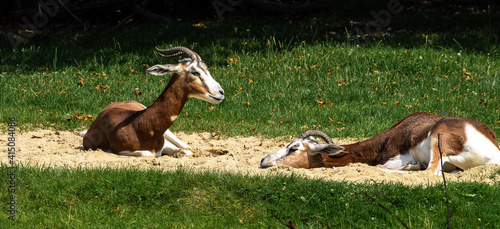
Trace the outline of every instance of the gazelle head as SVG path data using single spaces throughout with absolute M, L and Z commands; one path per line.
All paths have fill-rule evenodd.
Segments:
M 335 155 L 343 151 L 344 147 L 334 144 L 332 140 L 323 132 L 315 130 L 306 131 L 306 132 L 286 146 L 276 152 L 270 154 L 261 160 L 260 167 L 265 168 L 271 167 L 277 165 L 283 165 L 298 168 L 311 168 L 318 167 L 322 162 L 322 158 L 321 154 L 329 156 Z M 321 143 L 314 139 L 314 135 L 320 137 L 326 141 L 326 143 Z
M 224 91 L 218 82 L 213 79 L 207 67 L 198 54 L 184 47 L 176 47 L 168 49 L 156 49 L 160 55 L 165 58 L 170 58 L 184 55 L 190 58 L 182 60 L 177 64 L 172 64 L 156 65 L 147 69 L 147 72 L 154 75 L 163 75 L 169 73 L 176 73 L 179 77 L 183 77 L 186 83 L 186 88 L 189 92 L 189 97 L 193 97 L 215 104 L 220 103 L 224 98 Z M 163 53 L 173 53 L 174 51 L 175 53 L 167 55 Z

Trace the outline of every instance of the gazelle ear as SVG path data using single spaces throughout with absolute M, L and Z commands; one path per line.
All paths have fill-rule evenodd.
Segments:
M 164 65 L 155 65 L 147 69 L 146 71 L 151 74 L 156 75 L 163 75 L 168 73 L 175 72 L 179 73 L 183 70 L 182 69 L 177 63 L 176 65 L 170 64 L 166 64 Z
M 310 148 L 310 154 L 314 155 L 318 153 L 321 153 L 330 156 L 332 156 L 342 152 L 344 149 L 344 147 L 338 145 L 331 143 L 333 144 L 319 144 L 315 145 Z

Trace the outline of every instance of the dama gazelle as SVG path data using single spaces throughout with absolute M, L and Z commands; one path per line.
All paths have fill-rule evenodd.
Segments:
M 164 154 L 171 154 L 187 146 L 178 139 L 168 130 L 180 113 L 188 99 L 192 97 L 216 104 L 221 102 L 224 98 L 224 92 L 219 83 L 213 79 L 206 66 L 198 54 L 184 47 L 176 47 L 168 49 L 156 49 L 162 57 L 169 58 L 185 55 L 191 58 L 182 60 L 176 64 L 155 65 L 147 69 L 148 73 L 155 75 L 173 74 L 167 86 L 158 98 L 151 106 L 147 107 L 135 101 L 118 102 L 108 105 L 98 116 L 92 124 L 87 132 L 84 132 L 83 145 L 85 149 L 100 149 L 122 155 L 135 156 L 154 156 L 158 157 Z M 174 53 L 169 55 L 166 53 Z
M 438 175 L 442 171 L 448 172 L 459 169 L 464 170 L 477 166 L 487 164 L 500 164 L 500 149 L 496 141 L 495 133 L 485 124 L 471 119 L 456 117 L 441 117 L 422 112 L 418 112 L 410 115 L 395 124 L 391 128 L 372 138 L 364 141 L 346 145 L 337 145 L 324 133 L 316 130 L 308 131 L 280 150 L 267 156 L 261 160 L 260 167 L 265 168 L 277 165 L 282 165 L 299 168 L 336 167 L 345 166 L 350 163 L 365 163 L 371 165 L 383 165 L 388 168 L 403 170 L 419 170 L 424 169 L 430 174 Z M 317 142 L 312 136 L 318 136 L 326 140 L 325 144 Z M 442 169 L 439 148 L 442 153 Z

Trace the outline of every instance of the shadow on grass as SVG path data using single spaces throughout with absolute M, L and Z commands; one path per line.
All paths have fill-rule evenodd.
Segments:
M 12 67 L 16 66 L 26 69 L 48 68 L 63 69 L 69 67 L 90 67 L 92 63 L 104 65 L 117 64 L 125 64 L 130 61 L 130 54 L 139 55 L 143 63 L 152 64 L 159 60 L 152 60 L 155 46 L 161 47 L 181 45 L 194 49 L 198 53 L 214 67 L 226 64 L 226 60 L 236 53 L 256 53 L 271 48 L 278 52 L 292 50 L 297 42 L 305 42 L 306 44 L 327 42 L 346 43 L 363 46 L 384 45 L 399 47 L 403 46 L 408 48 L 426 46 L 437 49 L 454 49 L 458 52 L 462 51 L 498 54 L 498 45 L 500 29 L 493 24 L 500 19 L 499 4 L 464 1 L 445 1 L 434 3 L 397 1 L 401 10 L 394 14 L 390 13 L 388 1 L 346 3 L 324 11 L 311 14 L 295 15 L 272 15 L 262 11 L 256 16 L 240 16 L 241 11 L 247 10 L 243 6 L 228 14 L 224 22 L 212 18 L 206 21 L 188 22 L 176 22 L 164 24 L 141 23 L 131 27 L 123 27 L 119 29 L 87 32 L 74 32 L 74 29 L 58 31 L 43 31 L 32 39 L 17 52 L 13 52 L 9 42 L 5 39 L 0 44 L 1 64 Z M 375 33 L 366 35 L 370 30 Z

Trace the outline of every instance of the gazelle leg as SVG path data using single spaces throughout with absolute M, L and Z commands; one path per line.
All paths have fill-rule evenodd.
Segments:
M 192 154 L 192 152 L 188 150 L 182 150 L 169 141 L 165 139 L 163 148 L 161 152 L 162 155 L 167 155 L 171 156 L 176 153 L 179 152 L 187 156 L 193 155 Z
M 183 142 L 179 139 L 168 129 L 167 130 L 164 134 L 164 138 L 166 139 L 166 143 L 164 144 L 168 146 L 169 151 L 166 151 L 170 153 L 169 155 L 170 155 L 176 152 L 180 152 L 186 155 L 192 155 L 192 152 L 189 150 L 190 148 L 187 144 Z M 175 152 L 172 150 L 176 149 L 176 151 Z M 167 142 L 169 143 L 171 144 L 167 144 Z M 164 147 L 165 150 L 165 145 Z
M 168 155 L 170 156 L 174 154 L 175 153 L 180 152 L 180 148 L 179 148 L 166 139 L 165 138 L 163 148 L 161 152 L 162 155 Z
M 118 155 L 131 156 L 153 156 L 153 155 L 150 151 L 144 150 L 140 150 L 136 151 L 132 151 L 134 152 L 128 151 L 122 151 L 118 153 Z
M 408 164 L 404 167 L 400 170 L 411 171 L 417 171 L 422 170 L 422 164 L 419 162 L 418 162 L 415 164 L 408 163 Z
M 435 133 L 430 134 L 432 137 L 430 147 L 430 159 L 429 164 L 427 170 L 426 170 L 428 174 L 439 175 L 443 172 L 448 172 L 458 169 L 450 160 L 451 156 L 460 154 L 461 149 L 463 145 L 463 139 L 459 138 L 456 136 L 445 132 L 441 134 Z
M 441 165 L 440 153 L 437 146 L 437 139 L 436 142 L 435 147 L 432 147 L 431 145 L 430 159 L 426 172 L 430 175 L 441 175 L 442 170 Z

